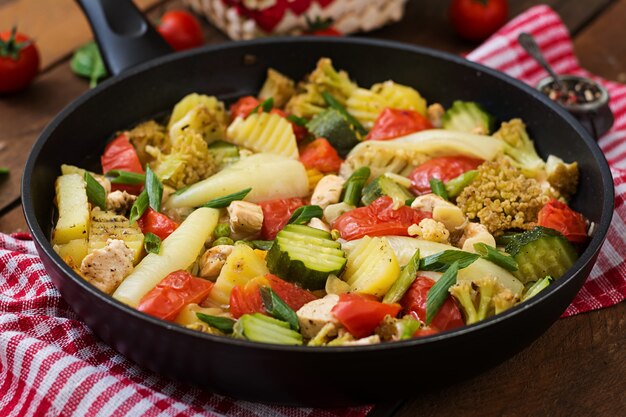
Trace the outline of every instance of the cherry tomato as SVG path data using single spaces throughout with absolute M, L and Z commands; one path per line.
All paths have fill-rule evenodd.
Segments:
M 184 10 L 170 10 L 163 15 L 157 29 L 166 41 L 174 50 L 179 51 L 198 47 L 204 45 L 204 36 L 200 24 L 194 15 Z
M 333 307 L 332 312 L 339 322 L 356 338 L 362 338 L 371 335 L 387 314 L 394 318 L 402 307 L 397 304 L 388 304 L 379 302 L 374 296 L 355 293 L 346 293 L 339 296 L 339 302 Z
M 470 170 L 476 169 L 484 160 L 462 156 L 452 156 L 450 157 L 444 157 L 434 158 L 418 166 L 410 173 L 408 177 L 412 182 L 411 191 L 416 194 L 423 194 L 431 192 L 430 179 L 435 178 L 440 180 L 444 183 Z
M 566 204 L 554 199 L 542 207 L 538 214 L 538 225 L 557 230 L 562 234 L 570 241 L 574 243 L 581 243 L 587 241 L 587 224 L 583 215 L 573 210 Z
M 264 216 L 261 234 L 262 239 L 269 240 L 273 240 L 278 232 L 286 225 L 290 217 L 296 209 L 306 204 L 305 200 L 301 198 L 296 197 L 292 198 L 266 201 L 258 203 L 261 206 Z
M 487 38 L 495 32 L 506 23 L 508 15 L 508 5 L 506 0 L 453 0 L 449 9 L 449 17 L 455 31 L 463 38 L 474 41 L 481 41 Z
M 0 93 L 13 93 L 21 90 L 30 84 L 37 74 L 39 70 L 40 59 L 38 50 L 33 41 L 23 34 L 16 32 L 14 28 L 12 31 L 6 31 L 0 32 Z
M 419 275 L 414 282 L 404 295 L 400 302 L 404 312 L 411 315 L 424 323 L 426 318 L 426 301 L 428 292 L 435 282 L 434 280 Z M 429 330 L 440 331 L 448 330 L 463 326 L 464 322 L 460 311 L 450 295 L 448 297 L 430 324 Z M 428 329 L 423 329 L 424 333 L 418 334 L 422 337 L 433 332 L 424 332 Z
M 192 276 L 188 271 L 180 270 L 171 273 L 167 276 L 141 299 L 137 308 L 138 310 L 164 320 L 173 321 L 185 305 L 192 303 L 198 303 L 208 296 L 214 284 L 207 280 Z
M 416 111 L 385 108 L 378 116 L 372 129 L 364 140 L 386 140 L 395 138 L 423 130 L 430 129 L 433 127 L 429 120 Z
M 430 213 L 418 211 L 407 206 L 402 206 L 396 209 L 393 208 L 394 202 L 389 196 L 383 196 L 372 202 L 369 206 L 357 208 L 343 214 L 333 223 L 333 228 L 338 230 L 342 238 L 348 240 L 352 240 L 360 238 L 366 235 L 371 236 L 384 236 L 389 235 L 408 236 L 407 228 L 413 224 L 418 224 L 424 218 L 431 217 Z
M 300 155 L 299 159 L 308 170 L 314 168 L 323 173 L 337 173 L 343 161 L 339 156 L 337 152 L 326 138 L 318 138 L 300 148 Z
M 178 224 L 164 214 L 158 212 L 148 207 L 137 223 L 143 234 L 150 232 L 156 235 L 162 240 L 168 237 L 178 226 Z
M 311 20 L 307 19 L 307 23 L 308 27 L 306 31 L 302 33 L 306 35 L 323 36 L 340 36 L 343 34 L 341 32 L 332 26 L 333 22 L 331 19 L 322 20 L 319 16 L 315 20 Z
M 103 154 L 101 160 L 102 167 L 105 174 L 109 171 L 114 170 L 120 170 L 138 173 L 144 173 L 141 163 L 134 148 L 126 135 L 121 134 L 106 146 Z M 136 195 L 140 193 L 143 185 L 129 185 L 111 184 L 112 190 L 123 190 Z

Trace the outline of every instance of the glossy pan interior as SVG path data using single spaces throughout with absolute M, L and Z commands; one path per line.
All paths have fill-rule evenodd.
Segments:
M 575 120 L 535 90 L 494 71 L 441 52 L 390 42 L 358 39 L 290 38 L 224 44 L 160 58 L 116 76 L 72 103 L 42 132 L 25 166 L 22 189 L 24 212 L 44 264 L 63 296 L 99 337 L 135 362 L 158 373 L 242 399 L 293 404 L 329 405 L 366 403 L 415 394 L 428 385 L 463 378 L 506 359 L 543 333 L 562 313 L 587 278 L 607 231 L 613 209 L 613 184 L 606 160 L 593 140 Z M 169 109 L 186 93 L 198 92 L 231 99 L 258 91 L 268 67 L 273 67 L 298 80 L 323 56 L 330 57 L 337 68 L 345 69 L 362 86 L 389 79 L 416 87 L 428 101 L 450 105 L 454 99 L 479 101 L 501 121 L 520 116 L 525 121 L 541 155 L 556 154 L 567 161 L 578 160 L 581 171 L 580 190 L 571 204 L 597 225 L 593 238 L 572 270 L 537 297 L 498 316 L 466 328 L 421 339 L 363 347 L 321 348 L 276 346 L 207 335 L 151 318 L 115 301 L 82 280 L 54 252 L 49 242 L 53 211 L 54 181 L 62 163 L 81 165 L 88 156 L 99 155 L 111 133 Z

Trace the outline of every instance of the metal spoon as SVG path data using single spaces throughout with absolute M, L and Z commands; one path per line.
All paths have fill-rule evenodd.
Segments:
M 552 78 L 557 87 L 561 92 L 566 93 L 566 89 L 559 77 L 545 59 L 532 35 L 523 32 L 518 35 L 518 42 L 529 55 L 547 71 Z

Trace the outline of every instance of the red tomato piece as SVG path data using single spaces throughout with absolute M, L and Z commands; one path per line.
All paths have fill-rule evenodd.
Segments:
M 102 169 L 105 174 L 112 170 L 120 170 L 144 174 L 144 171 L 135 149 L 130 142 L 126 135 L 121 134 L 107 145 L 101 158 Z M 143 185 L 129 185 L 111 184 L 112 190 L 123 190 L 136 195 L 140 193 Z
M 290 120 L 288 120 L 292 126 L 292 129 L 296 137 L 296 141 L 299 142 L 309 137 L 309 133 L 306 127 L 299 125 L 295 123 Z M 289 115 L 281 109 L 274 108 L 269 112 L 272 113 L 277 114 L 285 118 L 289 118 Z
M 252 96 L 246 96 L 239 99 L 234 103 L 230 106 L 230 110 L 231 118 L 234 119 L 237 117 L 241 117 L 246 118 L 252 111 L 256 107 L 260 104 L 259 100 Z
M 162 240 L 168 237 L 179 225 L 163 213 L 160 213 L 148 207 L 142 216 L 137 222 L 143 234 L 150 232 L 156 235 Z
M 559 231 L 570 241 L 574 243 L 581 243 L 586 241 L 588 237 L 587 232 L 587 224 L 583 215 L 573 210 L 566 204 L 554 199 L 544 205 L 538 214 L 538 225 Z
M 357 208 L 341 215 L 333 224 L 333 228 L 338 230 L 343 238 L 347 240 L 352 240 L 360 238 L 364 236 L 384 236 L 389 235 L 408 236 L 407 228 L 413 224 L 418 224 L 422 219 L 431 217 L 430 213 L 417 210 L 406 206 L 402 206 L 397 209 L 393 209 L 393 200 L 387 196 L 383 196 L 372 202 L 369 206 Z
M 266 312 L 262 302 L 259 282 L 256 278 L 246 283 L 244 286 L 238 285 L 232 288 L 230 295 L 230 312 L 236 319 L 245 314 L 260 313 L 265 314 Z
M 418 319 L 423 323 L 426 321 L 426 301 L 428 292 L 436 281 L 426 277 L 418 276 L 414 282 L 404 295 L 400 302 L 404 312 Z M 448 330 L 463 326 L 464 322 L 460 310 L 450 295 L 445 302 L 429 325 L 430 330 L 441 331 Z M 419 333 L 423 336 L 431 333 Z
M 0 93 L 13 93 L 21 90 L 28 86 L 36 76 L 39 70 L 40 60 L 38 50 L 34 42 L 25 35 L 15 31 L 6 31 L 0 32 L 0 40 L 4 46 L 0 50 Z
M 394 318 L 402 307 L 397 304 L 388 304 L 379 302 L 374 296 L 354 293 L 346 293 L 340 295 L 339 302 L 333 307 L 332 312 L 342 325 L 356 338 L 362 338 L 371 335 L 387 314 Z
M 213 286 L 212 282 L 201 278 L 195 277 L 188 272 L 183 270 L 179 270 L 171 273 L 167 276 L 141 299 L 137 309 L 138 310 L 164 320 L 173 321 L 177 316 L 185 305 L 192 303 L 198 303 L 208 296 Z
M 385 140 L 392 139 L 423 130 L 430 129 L 433 127 L 429 120 L 416 111 L 385 108 L 378 116 L 372 129 L 364 140 Z
M 324 173 L 337 173 L 343 161 L 339 156 L 334 147 L 324 138 L 318 138 L 300 148 L 300 155 L 299 159 L 308 170 L 314 168 Z
M 482 41 L 491 35 L 506 23 L 508 15 L 508 5 L 506 0 L 453 0 L 450 5 L 449 12 L 450 21 L 458 35 L 466 39 L 476 41 Z
M 312 293 L 280 278 L 272 274 L 268 274 L 264 277 L 271 288 L 292 310 L 296 311 L 309 302 L 318 298 Z
M 410 190 L 417 195 L 431 192 L 430 179 L 435 178 L 440 180 L 444 183 L 468 171 L 475 169 L 485 161 L 477 158 L 472 158 L 464 156 L 450 156 L 448 157 L 440 157 L 431 159 L 415 168 L 408 176 L 412 183 Z
M 286 199 L 270 200 L 258 203 L 261 206 L 264 216 L 261 234 L 262 239 L 267 240 L 273 240 L 278 232 L 286 225 L 290 217 L 296 209 L 306 204 L 305 200 L 301 198 L 296 197 Z
M 193 14 L 185 10 L 170 10 L 163 15 L 157 29 L 161 35 L 174 50 L 179 51 L 198 47 L 204 45 L 204 37 L 200 23 Z

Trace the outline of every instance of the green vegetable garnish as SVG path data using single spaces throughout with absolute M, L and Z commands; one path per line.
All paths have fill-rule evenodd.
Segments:
M 210 326 L 215 328 L 226 334 L 232 333 L 236 321 L 230 318 L 214 316 L 205 314 L 200 312 L 196 312 L 197 318 L 206 323 Z
M 470 184 L 476 178 L 478 174 L 478 170 L 471 170 L 462 174 L 457 177 L 450 180 L 445 184 L 445 189 L 447 193 L 450 198 L 454 198 L 461 194 L 464 188 Z
M 441 180 L 435 178 L 431 178 L 429 181 L 431 188 L 432 192 L 442 198 L 446 200 L 450 200 L 445 186 Z
M 70 63 L 70 66 L 73 72 L 78 75 L 90 79 L 90 87 L 95 87 L 100 79 L 105 78 L 108 74 L 103 62 L 100 52 L 97 45 L 94 41 L 91 41 L 76 50 Z
M 429 325 L 444 303 L 449 295 L 448 290 L 451 286 L 455 284 L 457 279 L 457 275 L 459 268 L 459 263 L 455 261 L 450 266 L 433 286 L 428 291 L 426 303 L 426 319 L 425 324 Z
M 483 258 L 490 261 L 499 266 L 509 271 L 516 271 L 518 267 L 517 263 L 514 258 L 509 255 L 498 250 L 484 243 L 479 242 L 474 244 L 474 248 L 479 255 Z
M 400 300 L 411 285 L 415 281 L 420 265 L 420 252 L 418 248 L 398 277 L 386 294 L 383 299 L 383 303 L 395 303 L 400 301 Z
M 260 288 L 260 290 L 263 306 L 270 315 L 289 324 L 292 329 L 298 331 L 300 328 L 298 319 L 296 314 L 273 290 L 269 287 L 264 286 Z
M 120 170 L 111 170 L 106 173 L 105 176 L 112 184 L 131 185 L 135 185 L 144 184 L 146 178 L 145 174 L 138 173 Z
M 521 301 L 527 300 L 533 297 L 546 288 L 551 284 L 553 280 L 551 276 L 547 276 L 532 284 L 527 290 L 523 297 L 522 297 Z
M 147 253 L 159 254 L 161 246 L 162 241 L 161 241 L 160 237 L 148 231 L 144 236 L 144 247 Z
M 294 124 L 298 126 L 305 127 L 308 122 L 308 120 L 304 118 L 293 115 L 289 115 L 285 118 L 287 118 L 287 120 Z
M 311 205 L 307 206 L 302 206 L 295 210 L 289 219 L 287 224 L 300 224 L 298 225 L 306 224 L 313 218 L 320 218 L 323 216 L 323 212 L 322 208 L 316 205 Z
M 129 218 L 130 224 L 132 224 L 142 217 L 143 214 L 149 205 L 148 193 L 144 189 L 139 195 L 133 204 L 131 208 Z
M 270 97 L 262 102 L 251 110 L 249 114 L 250 115 L 257 113 L 260 108 L 263 112 L 268 113 L 273 109 L 274 105 L 274 101 L 272 97 Z
M 216 208 L 224 208 L 229 206 L 231 202 L 241 200 L 246 197 L 248 193 L 253 189 L 251 188 L 247 188 L 245 189 L 225 196 L 210 200 L 201 207 Z
M 85 171 L 84 175 L 84 179 L 86 183 L 86 189 L 88 200 L 93 204 L 103 210 L 106 210 L 106 192 L 101 184 L 94 179 L 92 175 Z
M 160 212 L 163 189 L 163 186 L 158 178 L 154 173 L 148 165 L 146 170 L 145 181 L 145 190 L 148 196 L 149 205 L 154 211 Z
M 255 249 L 265 250 L 269 250 L 273 244 L 275 242 L 272 240 L 252 240 L 254 241 L 250 241 L 250 242 L 253 246 Z
M 340 112 L 345 119 L 353 126 L 360 135 L 365 136 L 368 132 L 366 128 L 355 118 L 329 93 L 325 91 L 322 95 L 327 105 L 332 108 Z
M 479 255 L 458 250 L 444 250 L 444 251 L 422 258 L 420 262 L 419 270 L 441 272 L 446 271 L 454 263 L 458 263 L 458 268 L 461 269 L 466 267 L 473 263 L 477 259 L 479 258 Z
M 354 171 L 348 179 L 345 184 L 344 189 L 344 193 L 343 202 L 353 206 L 357 206 L 361 199 L 362 195 L 362 191 L 365 184 L 369 178 L 371 172 L 369 167 L 365 166 Z

